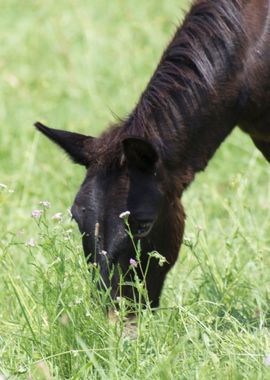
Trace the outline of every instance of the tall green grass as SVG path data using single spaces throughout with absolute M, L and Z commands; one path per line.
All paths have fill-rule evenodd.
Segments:
M 96 279 L 90 276 L 83 256 L 79 234 L 67 211 L 84 176 L 83 169 L 71 164 L 60 151 L 36 133 L 32 127 L 33 121 L 40 120 L 51 126 L 96 135 L 115 119 L 115 115 L 124 116 L 131 110 L 152 73 L 161 54 L 187 6 L 187 2 L 178 0 L 146 1 L 78 1 L 0 0 L 1 12 L 0 35 L 0 153 L 1 167 L 0 182 L 8 187 L 0 187 L 0 212 L 1 218 L 0 241 L 0 376 L 11 379 L 267 379 L 270 375 L 269 359 L 270 349 L 270 285 L 270 173 L 269 166 L 245 135 L 237 131 L 227 140 L 204 173 L 199 175 L 183 199 L 187 214 L 186 234 L 178 263 L 168 276 L 159 311 L 153 314 L 148 309 L 140 312 L 136 340 L 127 334 L 121 319 L 115 324 L 108 322 L 104 308 L 107 298 L 97 292 Z M 31 218 L 31 211 L 45 207 L 38 203 L 49 199 L 52 208 L 44 210 L 41 219 Z M 63 215 L 60 220 L 51 218 L 60 211 Z

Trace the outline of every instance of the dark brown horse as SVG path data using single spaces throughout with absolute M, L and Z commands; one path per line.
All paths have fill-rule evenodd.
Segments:
M 146 284 L 149 298 L 153 307 L 157 307 L 165 277 L 177 259 L 183 235 L 185 218 L 183 208 L 179 200 L 184 190 L 192 181 L 196 173 L 203 170 L 219 146 L 237 125 L 249 135 L 270 163 L 270 0 L 200 0 L 195 3 L 163 55 L 153 76 L 135 108 L 125 120 L 104 133 L 98 138 L 52 129 L 36 122 L 38 129 L 67 152 L 73 161 L 86 167 L 88 172 L 72 206 L 72 213 L 82 234 L 84 252 L 90 262 L 96 261 L 100 268 L 103 280 L 115 298 L 118 291 L 119 267 L 125 274 L 129 267 L 130 259 L 134 257 L 134 250 L 119 214 L 127 210 L 131 212 L 129 221 L 136 240 L 141 239 L 142 265 L 145 269 L 148 258 L 147 252 L 156 250 L 166 258 L 167 262 L 164 266 L 159 266 L 157 260 L 152 259 L 147 273 Z M 132 289 L 126 286 L 122 291 L 126 297 L 133 297 Z M 109 280 L 109 270 L 114 269 L 113 280 Z M 102 252 L 107 251 L 106 257 Z

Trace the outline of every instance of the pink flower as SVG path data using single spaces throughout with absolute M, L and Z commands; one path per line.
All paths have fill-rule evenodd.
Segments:
M 55 214 L 52 216 L 53 221 L 54 220 L 61 220 L 62 218 L 62 213 L 60 212 Z
M 43 210 L 33 210 L 31 214 L 32 217 L 36 219 L 39 219 L 41 217 L 42 211 Z
M 27 246 L 31 247 L 35 247 L 35 240 L 32 238 L 30 238 L 26 243 Z
M 136 260 L 132 258 L 131 258 L 129 262 L 131 266 L 135 267 L 136 268 L 138 264 Z

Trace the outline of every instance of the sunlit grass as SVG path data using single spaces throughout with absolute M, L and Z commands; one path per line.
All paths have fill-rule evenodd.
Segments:
M 236 131 L 221 148 L 205 173 L 199 175 L 183 199 L 187 214 L 187 228 L 179 261 L 168 277 L 159 311 L 153 314 L 148 309 L 140 313 L 137 339 L 131 339 L 125 333 L 122 320 L 115 324 L 108 322 L 104 308 L 109 298 L 97 292 L 96 278 L 90 275 L 82 253 L 80 238 L 76 225 L 70 220 L 68 209 L 84 175 L 83 169 L 70 163 L 63 153 L 36 133 L 31 125 L 38 119 L 51 126 L 96 135 L 117 115 L 124 116 L 131 110 L 147 82 L 187 3 L 179 0 L 117 1 L 33 1 L 0 1 L 1 10 L 0 39 L 0 149 L 1 171 L 0 182 L 6 186 L 0 186 L 1 239 L 0 246 L 0 375 L 12 379 L 267 379 L 270 375 L 269 359 L 270 349 L 270 280 L 270 168 L 246 136 Z M 35 210 L 42 210 L 41 220 L 31 213 Z M 50 200 L 51 209 L 39 201 Z

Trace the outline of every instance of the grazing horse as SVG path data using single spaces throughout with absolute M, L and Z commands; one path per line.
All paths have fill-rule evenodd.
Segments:
M 141 266 L 145 271 L 148 260 L 147 252 L 156 250 L 167 259 L 163 266 L 159 266 L 157 260 L 151 259 L 145 281 L 149 299 L 153 308 L 157 307 L 166 275 L 177 259 L 183 236 L 185 216 L 180 200 L 183 192 L 192 181 L 196 173 L 203 170 L 219 146 L 237 125 L 252 138 L 256 146 L 270 163 L 270 0 L 199 0 L 194 2 L 193 6 L 165 51 L 152 77 L 134 109 L 125 120 L 107 130 L 98 138 L 49 128 L 40 123 L 35 124 L 37 129 L 66 151 L 73 161 L 86 167 L 86 176 L 72 206 L 72 214 L 80 229 L 84 251 L 88 261 L 98 263 L 104 285 L 110 288 L 112 297 L 116 297 L 118 293 L 119 274 L 128 272 L 131 258 L 135 258 L 134 248 L 119 214 L 128 210 L 130 227 L 136 241 L 141 240 Z M 136 300 L 138 296 L 132 287 L 125 285 L 122 290 L 122 295 Z M 140 269 L 137 275 L 142 276 Z

